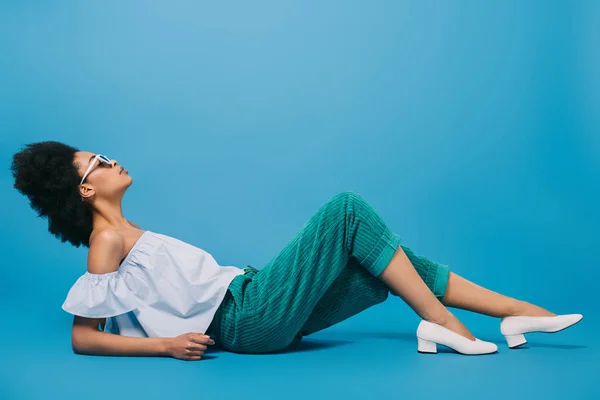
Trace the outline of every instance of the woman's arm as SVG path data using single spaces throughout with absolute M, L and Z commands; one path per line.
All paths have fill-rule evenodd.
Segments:
M 101 331 L 97 327 L 105 324 L 107 318 L 92 318 L 75 315 L 72 328 L 72 347 L 75 353 L 82 354 L 117 355 L 167 355 L 167 338 L 142 338 L 125 336 Z M 97 235 L 94 241 L 90 243 L 90 249 L 88 255 L 88 272 L 96 274 L 104 274 L 118 270 L 118 261 L 121 257 L 124 245 L 122 236 L 108 230 L 104 230 Z
M 72 345 L 73 351 L 77 354 L 102 355 L 156 356 L 169 356 L 168 348 L 169 338 L 141 338 L 124 336 L 98 330 L 98 325 L 104 319 L 91 318 L 87 318 L 75 315 L 74 319 L 72 333 Z
M 167 356 L 183 360 L 200 360 L 209 346 L 215 344 L 214 340 L 207 335 L 197 332 L 189 332 L 173 337 L 160 337 L 146 338 L 122 336 L 98 330 L 98 325 L 104 318 L 88 318 L 75 315 L 72 334 L 72 348 L 76 354 L 105 355 L 154 356 Z

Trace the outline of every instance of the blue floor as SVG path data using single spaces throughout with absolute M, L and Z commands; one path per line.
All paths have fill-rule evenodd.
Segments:
M 439 400 L 600 399 L 599 311 L 596 306 L 599 275 L 598 227 L 600 220 L 600 50 L 600 1 L 325 1 L 295 0 L 68 2 L 0 0 L 0 308 L 0 400 L 125 400 L 331 399 Z M 39 217 L 15 189 L 8 169 L 12 155 L 26 143 L 54 140 L 116 159 L 134 181 L 124 199 L 124 216 L 146 229 L 172 236 L 208 251 L 222 265 L 264 267 L 325 201 L 344 189 L 362 194 L 414 252 L 445 264 L 471 281 L 510 296 L 518 296 L 560 314 L 581 313 L 585 319 L 561 333 L 527 335 L 528 346 L 510 351 L 499 330 L 499 319 L 453 309 L 475 336 L 499 344 L 498 354 L 467 357 L 445 349 L 434 355 L 418 354 L 415 332 L 420 318 L 396 296 L 331 328 L 305 338 L 296 351 L 267 355 L 246 355 L 210 350 L 201 361 L 188 362 L 166 357 L 79 356 L 72 352 L 70 334 L 73 317 L 60 309 L 70 287 L 87 268 L 87 250 L 62 243 L 48 233 L 48 221 Z M 63 175 L 40 173 L 45 188 L 48 177 Z
M 339 398 L 352 399 L 401 398 L 406 399 L 439 398 L 484 399 L 599 399 L 600 390 L 593 380 L 599 378 L 600 352 L 594 334 L 598 329 L 598 319 L 588 315 L 577 325 L 556 334 L 528 334 L 529 343 L 520 349 L 508 349 L 498 329 L 498 319 L 454 309 L 455 314 L 481 339 L 493 341 L 499 345 L 499 353 L 477 357 L 460 355 L 443 346 L 438 347 L 439 354 L 429 355 L 417 353 L 414 331 L 420 319 L 400 300 L 391 297 L 385 302 L 326 330 L 304 338 L 299 346 L 285 353 L 261 355 L 244 355 L 215 350 L 209 350 L 201 361 L 183 361 L 171 358 L 151 357 L 113 357 L 76 355 L 70 351 L 69 326 L 62 321 L 55 321 L 59 326 L 45 328 L 32 320 L 8 314 L 9 333 L 5 331 L 2 343 L 3 365 L 0 380 L 0 398 L 4 400 L 23 399 L 202 399 L 208 397 L 222 399 L 274 399 Z

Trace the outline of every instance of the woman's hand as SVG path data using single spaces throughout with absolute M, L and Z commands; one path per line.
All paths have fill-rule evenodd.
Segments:
M 201 333 L 189 332 L 172 338 L 168 338 L 167 346 L 167 354 L 171 357 L 188 361 L 195 360 L 200 360 L 208 346 L 206 345 L 214 345 L 215 343 L 209 336 Z

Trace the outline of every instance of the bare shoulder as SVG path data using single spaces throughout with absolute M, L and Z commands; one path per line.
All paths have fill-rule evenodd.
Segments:
M 120 232 L 110 229 L 105 229 L 93 235 L 95 236 L 90 241 L 90 245 L 88 255 L 88 272 L 94 274 L 103 274 L 113 272 L 117 270 L 119 266 L 125 246 L 125 240 L 123 236 Z

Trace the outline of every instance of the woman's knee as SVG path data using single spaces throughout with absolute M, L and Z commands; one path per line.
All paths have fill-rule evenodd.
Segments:
M 348 190 L 344 190 L 346 191 L 341 191 L 331 198 L 331 201 L 343 201 L 347 202 L 352 201 L 364 201 L 364 198 L 358 193 L 354 191 Z
M 363 196 L 358 193 L 354 191 L 342 191 L 337 194 L 331 198 L 327 204 L 331 207 L 338 209 L 343 209 L 344 213 L 339 213 L 342 215 L 349 213 L 356 212 L 357 208 L 368 208 L 371 206 L 368 202 Z

